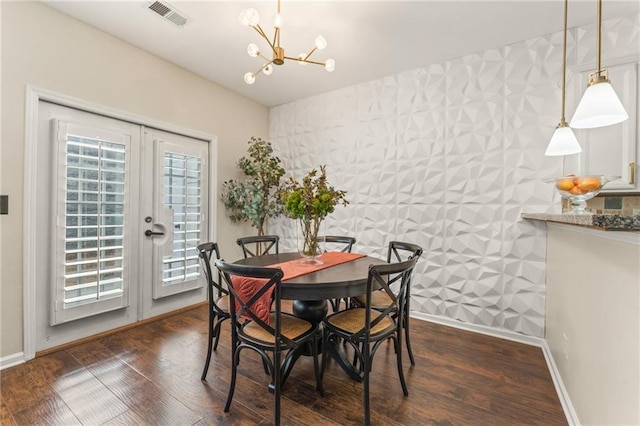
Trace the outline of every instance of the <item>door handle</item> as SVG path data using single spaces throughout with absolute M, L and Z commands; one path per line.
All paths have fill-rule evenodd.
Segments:
M 148 237 L 155 236 L 160 236 L 164 235 L 164 232 L 155 232 L 151 230 L 146 230 L 144 233 L 144 235 Z

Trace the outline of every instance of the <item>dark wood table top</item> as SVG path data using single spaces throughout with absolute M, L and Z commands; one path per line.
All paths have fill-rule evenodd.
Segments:
M 372 257 L 367 256 L 316 271 L 282 282 L 281 293 L 283 299 L 298 300 L 317 300 L 353 297 L 365 293 L 369 266 L 374 265 L 385 264 L 386 261 Z M 256 266 L 267 266 L 302 258 L 298 253 L 279 253 L 239 260 L 234 263 Z

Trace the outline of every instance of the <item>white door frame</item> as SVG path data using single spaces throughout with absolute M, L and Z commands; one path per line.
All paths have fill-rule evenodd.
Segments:
M 47 101 L 69 107 L 137 124 L 183 135 L 203 140 L 209 143 L 209 164 L 212 171 L 209 175 L 209 238 L 215 242 L 216 236 L 216 198 L 215 194 L 217 185 L 216 173 L 217 155 L 217 138 L 209 134 L 134 114 L 32 86 L 27 85 L 25 103 L 25 149 L 24 154 L 23 255 L 23 356 L 25 361 L 35 358 L 36 346 L 36 268 L 35 256 L 37 243 L 37 236 L 35 231 L 37 199 L 36 194 L 36 158 L 38 143 L 37 127 L 38 123 L 38 105 L 40 101 Z

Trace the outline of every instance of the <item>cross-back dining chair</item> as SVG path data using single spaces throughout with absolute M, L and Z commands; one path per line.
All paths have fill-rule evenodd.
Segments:
M 414 258 L 419 259 L 424 250 L 418 245 L 412 243 L 397 241 L 391 241 L 388 246 L 387 259 L 387 263 L 398 262 Z M 405 331 L 405 341 L 411 364 L 415 366 L 415 359 L 412 350 L 409 329 L 409 319 L 411 286 L 409 281 L 405 295 L 402 324 Z M 373 292 L 371 300 L 372 308 L 378 310 L 383 310 L 388 304 L 389 298 L 387 293 L 383 291 Z M 366 303 L 364 294 L 351 299 L 357 305 L 362 306 Z M 395 288 L 394 282 L 389 282 L 390 287 Z
M 263 235 L 261 236 L 251 236 L 238 238 L 236 241 L 238 245 L 242 248 L 244 257 L 245 259 L 251 257 L 260 256 L 272 253 L 279 254 L 279 236 L 275 235 Z
M 221 273 L 216 268 L 217 275 L 217 279 L 214 278 L 211 262 L 220 259 L 220 252 L 217 243 L 213 242 L 207 242 L 197 246 L 198 253 L 202 269 L 203 269 L 207 283 L 209 306 L 209 318 L 208 345 L 207 356 L 201 378 L 201 380 L 205 380 L 211 360 L 212 352 L 216 350 L 219 342 L 221 323 L 230 318 L 229 307 L 229 299 L 228 292 L 222 285 Z
M 331 251 L 346 252 L 351 253 L 353 245 L 356 243 L 356 238 L 348 236 L 338 236 L 328 235 L 318 237 L 319 241 L 324 241 L 325 245 L 325 251 Z M 332 307 L 333 312 L 338 311 L 341 303 L 342 299 L 334 299 L 329 301 Z M 348 299 L 344 299 L 346 304 L 348 303 Z
M 365 304 L 361 307 L 353 307 L 330 315 L 323 320 L 323 347 L 327 348 L 329 344 L 336 345 L 342 342 L 351 346 L 359 363 L 363 377 L 364 386 L 363 393 L 363 402 L 365 425 L 370 425 L 370 384 L 369 380 L 373 359 L 378 349 L 384 341 L 392 340 L 396 348 L 402 348 L 402 318 L 404 317 L 405 295 L 408 290 L 411 275 L 417 261 L 417 256 L 402 262 L 370 266 L 368 274 L 365 298 Z M 409 396 L 404 376 L 402 364 L 402 350 L 396 350 L 397 368 L 404 396 Z M 384 309 L 380 306 L 375 310 L 372 303 L 373 293 L 384 292 L 388 297 L 388 304 Z M 321 377 L 326 367 L 328 350 L 323 350 Z M 390 282 L 397 283 L 398 288 L 391 290 Z
M 234 395 L 238 365 L 242 350 L 249 349 L 257 352 L 262 359 L 265 369 L 272 379 L 268 390 L 274 393 L 274 424 L 280 425 L 281 389 L 290 371 L 289 364 L 309 345 L 312 349 L 316 382 L 316 389 L 323 395 L 317 349 L 320 334 L 318 325 L 281 311 L 281 282 L 284 272 L 279 268 L 270 268 L 231 264 L 216 260 L 215 265 L 221 272 L 230 292 L 230 307 L 232 331 L 232 352 L 231 383 L 224 411 L 228 413 Z

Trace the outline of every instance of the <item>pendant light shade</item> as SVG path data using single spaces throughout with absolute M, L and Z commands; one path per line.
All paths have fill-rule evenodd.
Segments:
M 601 67 L 601 43 L 602 21 L 602 0 L 597 0 L 597 22 L 596 71 L 590 75 L 588 86 L 582 98 L 570 123 L 572 127 L 582 129 L 594 128 L 607 126 L 619 123 L 628 119 L 628 115 L 613 88 L 608 78 L 607 71 Z
M 545 152 L 545 156 L 557 156 L 575 154 L 582 151 L 578 141 L 571 128 L 565 122 L 558 125 L 555 130 Z
M 567 123 L 565 117 L 566 89 L 566 62 L 567 40 L 568 1 L 564 0 L 564 22 L 563 45 L 562 86 L 561 119 L 554 132 L 545 152 L 545 156 L 556 156 L 576 154 L 582 151 L 577 139 L 572 130 Z
M 605 78 L 601 81 L 589 85 L 586 90 L 575 112 L 571 122 L 572 127 L 581 129 L 603 127 L 619 123 L 628 119 L 628 115 L 608 79 Z

